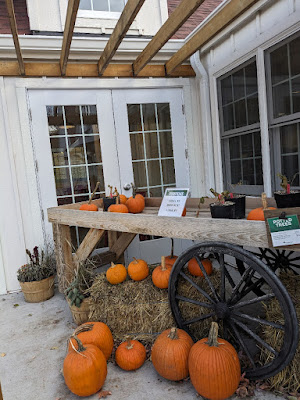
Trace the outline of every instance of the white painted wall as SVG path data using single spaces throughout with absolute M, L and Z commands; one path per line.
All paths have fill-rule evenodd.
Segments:
M 27 6 L 30 25 L 30 29 L 40 31 L 49 31 L 62 32 L 64 27 L 68 0 L 53 0 L 49 1 L 31 0 L 27 0 Z M 128 34 L 139 35 L 154 35 L 168 17 L 167 0 L 152 0 L 145 2 L 129 30 Z M 79 10 L 76 21 L 75 32 L 94 33 L 101 34 L 105 33 L 110 34 L 115 26 L 119 15 L 111 16 L 106 17 L 108 13 L 90 12 Z

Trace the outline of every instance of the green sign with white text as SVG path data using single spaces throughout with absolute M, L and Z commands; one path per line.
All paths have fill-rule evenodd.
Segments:
M 297 215 L 291 215 L 285 217 L 287 218 L 283 219 L 278 218 L 280 217 L 272 218 L 268 218 L 267 221 L 269 225 L 271 234 L 273 232 L 278 232 L 290 230 L 299 229 L 299 223 Z

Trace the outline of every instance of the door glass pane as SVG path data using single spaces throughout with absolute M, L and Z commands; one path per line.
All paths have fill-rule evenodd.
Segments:
M 95 188 L 96 185 L 99 180 L 100 184 L 98 189 L 96 193 L 102 192 L 103 194 L 105 191 L 103 175 L 103 169 L 102 165 L 93 165 L 88 167 L 89 174 L 90 186 L 91 188 Z
M 138 131 L 138 132 L 142 131 L 141 117 L 140 106 L 139 104 L 128 104 L 127 107 L 128 118 L 129 128 L 129 132 L 134 132 Z
M 82 167 L 72 167 L 71 170 L 72 175 L 73 185 L 74 194 L 87 193 L 88 191 L 87 172 L 86 167 L 84 166 Z
M 289 82 L 285 82 L 274 87 L 273 90 L 273 100 L 274 118 L 282 117 L 282 116 L 290 114 L 290 108 L 291 110 L 290 101 L 290 95 Z
M 157 134 L 158 133 L 154 132 L 149 133 L 145 132 L 145 136 L 146 152 L 147 159 L 156 158 L 160 157 L 159 156 L 158 143 L 158 139 Z
M 64 167 L 66 168 L 54 168 L 54 173 L 56 185 L 56 192 L 57 196 L 61 196 L 70 195 L 72 194 L 71 183 L 70 181 L 69 168 Z
M 100 142 L 99 136 L 93 135 L 95 136 L 89 136 L 85 138 L 86 151 L 88 164 L 99 163 L 103 162 L 102 161 L 101 153 Z
M 162 160 L 163 179 L 163 183 L 166 184 L 170 184 L 175 183 L 175 175 L 174 160 L 172 159 L 164 159 L 166 160 Z
M 170 132 L 163 131 L 165 132 L 160 132 L 159 135 L 160 145 L 161 157 L 172 157 L 173 155 L 173 149 L 172 136 L 172 132 L 168 131 Z
M 134 162 L 133 165 L 134 182 L 136 187 L 138 188 L 142 188 L 147 187 L 147 182 L 145 166 L 145 162 L 144 161 L 142 162 Z
M 161 130 L 166 130 L 171 129 L 171 124 L 170 113 L 169 104 L 167 103 L 166 103 L 157 104 L 158 123 L 160 131 Z
M 81 126 L 81 121 L 80 110 L 79 106 L 64 106 L 65 122 L 65 127 L 67 135 L 77 134 L 81 134 L 82 131 Z
M 68 163 L 67 149 L 65 137 L 61 137 L 57 138 L 52 138 L 50 139 L 52 151 L 53 166 L 60 166 L 67 165 Z
M 144 131 L 155 130 L 156 130 L 156 122 L 155 109 L 155 105 L 153 104 L 143 104 L 142 110 L 143 114 Z
M 131 152 L 132 160 L 139 160 L 144 159 L 144 147 L 143 134 L 141 133 L 132 133 L 131 135 L 130 133 Z
M 289 75 L 288 66 L 288 58 L 287 45 L 285 45 L 273 51 L 270 55 L 271 65 L 271 69 L 272 83 L 274 84 L 282 81 L 288 79 Z
M 147 161 L 148 174 L 149 180 L 149 186 L 156 186 L 161 184 L 160 167 L 159 161 L 157 160 Z
M 69 150 L 70 158 L 70 163 L 74 165 L 85 164 L 85 158 L 83 141 L 83 137 L 81 136 L 71 136 L 73 137 L 68 137 Z

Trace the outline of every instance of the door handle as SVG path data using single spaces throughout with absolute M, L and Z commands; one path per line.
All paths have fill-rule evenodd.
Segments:
M 126 190 L 130 190 L 131 188 L 131 184 L 129 183 L 125 184 L 124 183 L 123 189 Z

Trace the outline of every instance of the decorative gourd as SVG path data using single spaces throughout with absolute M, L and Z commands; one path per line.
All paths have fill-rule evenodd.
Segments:
M 265 193 L 262 193 L 261 198 L 262 196 L 262 205 L 264 206 L 251 210 L 249 213 L 247 217 L 247 220 L 258 220 L 263 221 L 265 220 L 264 215 L 264 210 L 269 209 L 267 210 L 272 210 L 277 208 L 267 206 L 267 198 Z
M 98 187 L 100 184 L 100 182 L 97 182 L 93 192 L 91 196 L 90 197 L 89 202 L 80 206 L 79 210 L 92 211 L 98 211 L 98 209 L 97 205 L 91 203 L 95 193 L 98 188 Z
M 126 279 L 127 275 L 127 271 L 124 265 L 122 264 L 114 264 L 112 261 L 111 266 L 106 272 L 106 277 L 109 283 L 113 284 L 113 285 L 121 283 Z
M 108 212 L 126 213 L 128 213 L 128 209 L 126 205 L 124 204 L 120 204 L 120 199 L 118 195 L 116 199 L 116 204 L 113 204 L 108 207 Z
M 191 275 L 204 277 L 202 276 L 204 276 L 202 271 L 196 259 L 194 258 L 192 258 L 188 263 L 188 269 Z M 212 266 L 212 262 L 208 259 L 201 259 L 201 262 L 207 274 L 207 275 L 211 275 L 213 269 Z
M 143 260 L 134 258 L 134 259 L 128 266 L 128 274 L 130 278 L 136 281 L 140 281 L 146 278 L 149 274 L 149 268 L 147 263 Z
M 237 352 L 230 343 L 222 339 L 218 339 L 218 324 L 213 321 L 208 338 L 202 339 L 193 345 L 189 355 L 188 364 L 191 381 L 196 390 L 202 397 L 214 400 L 223 400 L 233 395 L 239 384 L 241 375 L 241 370 Z
M 116 362 L 121 369 L 128 371 L 135 370 L 141 367 L 144 363 L 146 359 L 146 350 L 144 346 L 140 342 L 136 340 L 132 340 L 128 339 L 127 341 L 120 344 L 116 350 L 115 354 L 115 358 Z
M 120 204 L 126 204 L 127 199 L 128 200 L 126 196 L 124 194 L 120 194 L 119 196 L 120 200 Z
M 165 257 L 161 257 L 161 265 L 156 267 L 153 271 L 152 274 L 152 278 L 153 284 L 157 287 L 161 289 L 165 289 L 168 288 L 168 285 L 171 271 L 172 267 L 171 265 L 166 265 L 165 261 Z
M 165 257 L 165 260 L 166 264 L 173 266 L 173 265 L 177 259 L 178 257 L 174 255 L 174 240 L 175 239 L 171 238 L 171 254 L 169 256 Z
M 92 344 L 98 347 L 103 353 L 107 361 L 111 355 L 114 346 L 113 337 L 111 332 L 109 328 L 105 323 L 101 322 L 86 322 L 78 327 L 73 333 L 80 339 L 83 344 Z M 70 341 L 76 349 L 77 344 L 75 340 L 71 338 Z M 71 347 L 71 343 L 69 349 L 69 351 Z
M 107 373 L 107 365 L 105 357 L 102 351 L 97 346 L 90 344 L 83 345 L 81 341 L 75 336 L 73 337 L 77 344 L 77 349 L 74 347 L 68 352 L 63 364 L 63 374 L 66 384 L 70 391 L 79 396 L 87 397 L 99 391 L 103 385 L 105 381 Z
M 181 380 L 187 377 L 189 373 L 188 368 L 188 355 L 193 345 L 193 341 L 189 335 L 184 330 L 175 328 L 171 328 L 164 331 L 158 336 L 152 348 L 151 358 L 154 367 L 159 374 L 166 379 L 176 381 Z
M 126 201 L 126 205 L 130 213 L 140 213 L 144 210 L 145 206 L 145 201 L 144 197 L 140 194 L 136 194 L 136 189 L 133 183 L 132 184 L 132 189 L 133 193 L 131 197 Z

